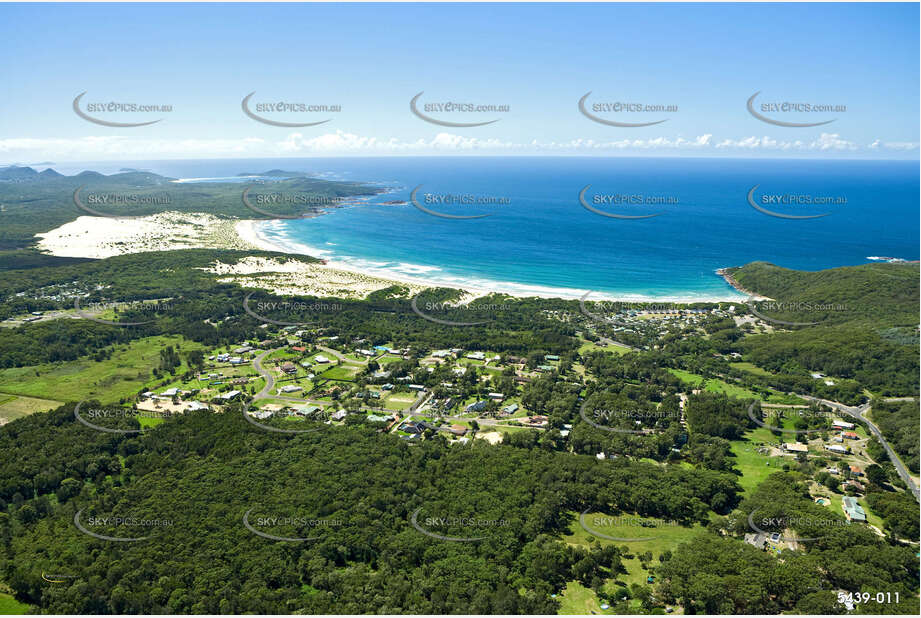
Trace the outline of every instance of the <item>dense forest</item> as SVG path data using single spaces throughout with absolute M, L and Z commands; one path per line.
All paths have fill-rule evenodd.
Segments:
M 184 415 L 136 437 L 102 434 L 76 423 L 72 405 L 12 423 L 2 433 L 3 477 L 2 577 L 22 599 L 55 613 L 167 612 L 352 613 L 555 613 L 557 604 L 549 596 L 573 578 L 586 584 L 618 571 L 620 549 L 597 546 L 587 551 L 561 544 L 558 537 L 574 525 L 574 513 L 592 509 L 672 518 L 685 523 L 705 522 L 714 503 L 734 504 L 737 486 L 732 475 L 627 462 L 599 462 L 591 457 L 482 444 L 450 449 L 437 439 L 413 446 L 362 428 L 335 428 L 291 438 L 265 432 L 245 422 L 239 413 Z M 170 522 L 150 531 L 150 540 L 134 543 L 105 542 L 80 533 L 73 520 L 79 510 L 86 521 L 114 514 Z M 410 516 L 419 508 L 428 519 L 469 518 L 500 523 L 476 528 L 483 542 L 445 542 L 420 533 L 410 525 Z M 241 522 L 249 508 L 256 514 L 308 518 L 332 522 L 328 527 L 275 527 L 275 535 L 318 538 L 304 543 L 274 542 L 252 534 Z M 72 575 L 64 584 L 50 586 L 40 578 L 43 571 Z M 131 535 L 123 526 L 99 526 L 93 531 L 114 536 Z M 471 536 L 463 526 L 438 528 L 442 535 Z

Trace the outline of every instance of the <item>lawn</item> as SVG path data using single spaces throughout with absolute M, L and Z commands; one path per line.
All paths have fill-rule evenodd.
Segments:
M 772 375 L 770 372 L 751 363 L 739 361 L 741 362 L 733 362 L 729 363 L 731 367 L 757 375 L 764 376 L 768 376 Z
M 9 594 L 0 592 L 0 615 L 18 615 L 31 613 L 32 607 L 26 604 L 21 603 Z
M 387 396 L 383 404 L 387 409 L 394 410 L 404 410 L 409 408 L 415 400 L 415 396 L 410 393 L 398 393 L 396 394 L 391 394 Z
M 160 351 L 168 345 L 181 346 L 180 356 L 193 349 L 202 349 L 201 345 L 178 336 L 156 336 L 133 341 L 129 344 L 117 346 L 110 359 L 99 361 L 86 357 L 71 361 L 0 370 L 0 392 L 59 401 L 77 401 L 96 398 L 103 404 L 116 402 L 120 399 L 130 397 L 153 382 L 151 371 L 160 365 Z M 184 363 L 174 371 L 180 375 L 187 369 Z
M 583 355 L 594 352 L 606 352 L 620 355 L 628 353 L 630 349 L 620 346 L 612 345 L 600 346 L 592 342 L 586 341 L 578 348 L 578 354 Z
M 776 443 L 778 439 L 771 434 L 768 429 L 760 428 L 749 433 L 746 440 L 730 441 L 730 448 L 735 457 L 736 468 L 743 474 L 738 480 L 745 493 L 754 490 L 762 481 L 775 472 L 782 471 L 784 462 L 790 464 L 790 460 L 780 457 L 772 457 L 758 453 L 757 442 Z
M 323 379 L 345 381 L 352 381 L 353 377 L 359 370 L 351 366 L 345 365 L 341 365 L 337 366 L 334 366 L 320 374 L 318 374 L 318 377 Z
M 708 392 L 721 393 L 731 397 L 746 399 L 761 399 L 761 396 L 747 389 L 734 384 L 728 383 L 720 379 L 713 378 L 706 381 L 704 390 Z M 782 404 L 803 404 L 807 402 L 796 396 L 786 394 L 771 390 L 766 402 Z M 703 376 L 679 369 L 667 369 L 671 373 L 684 382 L 691 384 L 698 388 L 704 380 Z
M 606 613 L 600 609 L 600 604 L 594 591 L 584 586 L 576 581 L 569 581 L 561 595 L 556 598 L 560 601 L 560 608 L 558 613 L 561 615 L 585 615 Z
M 651 574 L 641 567 L 640 554 L 651 551 L 653 558 L 649 565 L 653 567 L 659 564 L 659 558 L 663 551 L 668 550 L 674 551 L 679 544 L 686 542 L 705 529 L 698 524 L 688 527 L 678 525 L 663 519 L 630 515 L 608 515 L 600 513 L 590 513 L 585 515 L 585 521 L 588 527 L 602 534 L 627 539 L 652 537 L 648 540 L 636 541 L 615 541 L 592 535 L 579 524 L 579 513 L 573 513 L 574 520 L 570 525 L 571 534 L 563 537 L 564 542 L 585 547 L 589 547 L 589 536 L 595 538 L 603 545 L 613 544 L 619 546 L 627 546 L 632 553 L 632 558 L 622 560 L 627 573 L 616 576 L 614 583 L 628 587 L 634 583 L 646 585 L 646 577 Z M 637 519 L 654 523 L 654 527 L 643 527 L 637 524 Z M 607 589 L 613 588 L 608 582 Z
M 7 422 L 37 412 L 42 412 L 54 409 L 62 405 L 62 402 L 52 400 L 10 395 L 0 393 L 0 421 Z

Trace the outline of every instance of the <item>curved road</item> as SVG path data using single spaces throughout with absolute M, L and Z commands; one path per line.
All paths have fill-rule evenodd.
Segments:
M 799 395 L 805 399 L 822 403 L 832 408 L 866 423 L 876 438 L 880 441 L 899 475 L 909 488 L 916 499 L 920 502 L 919 489 L 911 475 L 887 441 L 878 427 L 865 416 L 870 409 L 869 403 L 856 407 L 847 406 L 841 403 L 805 395 Z

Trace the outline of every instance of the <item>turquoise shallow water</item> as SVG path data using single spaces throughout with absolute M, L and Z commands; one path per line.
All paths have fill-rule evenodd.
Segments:
M 717 268 L 762 260 L 790 268 L 810 270 L 866 263 L 869 255 L 919 259 L 919 179 L 917 162 L 875 161 L 546 157 L 393 157 L 373 158 L 169 161 L 130 164 L 177 178 L 217 178 L 275 169 L 309 172 L 326 178 L 377 183 L 390 191 L 359 206 L 332 210 L 320 218 L 262 223 L 260 233 L 270 242 L 384 276 L 417 277 L 440 283 L 515 292 L 578 296 L 588 290 L 617 298 L 724 299 L 740 297 L 714 272 Z M 421 186 L 417 194 L 421 206 L 447 215 L 491 215 L 471 220 L 446 219 L 428 214 L 410 204 L 384 204 L 394 200 L 408 201 L 412 189 Z M 763 215 L 748 203 L 747 194 L 756 184 L 755 204 L 778 213 L 800 215 L 831 213 L 825 217 L 800 221 Z M 589 184 L 584 197 L 590 206 L 609 214 L 660 215 L 640 220 L 615 219 L 591 212 L 580 204 L 579 193 Z M 436 198 L 450 197 L 489 201 L 485 204 L 444 204 Z M 802 201 L 829 197 L 833 202 L 816 206 Z M 800 203 L 783 203 L 780 197 L 793 195 Z
M 718 268 L 762 260 L 791 268 L 810 270 L 865 263 L 869 255 L 919 259 L 918 177 L 917 164 L 894 162 L 833 162 L 724 160 L 481 158 L 477 159 L 403 159 L 342 163 L 341 178 L 384 182 L 394 190 L 364 206 L 336 210 L 316 219 L 264 223 L 261 233 L 266 239 L 294 250 L 305 251 L 383 275 L 415 276 L 453 285 L 480 287 L 520 293 L 546 293 L 574 296 L 588 290 L 620 298 L 723 299 L 740 297 L 714 272 Z M 416 195 L 420 206 L 435 212 L 454 215 L 490 214 L 486 218 L 459 220 L 434 217 L 411 204 L 386 205 L 382 202 L 409 199 L 411 190 L 421 185 Z M 801 215 L 832 213 L 825 217 L 805 221 L 766 216 L 748 204 L 747 194 L 755 184 L 754 203 L 775 213 Z M 613 219 L 590 211 L 581 205 L 578 194 L 589 184 L 584 201 L 603 213 L 639 215 L 660 213 L 656 217 L 638 220 Z M 489 203 L 450 205 L 438 199 L 448 197 Z M 822 198 L 832 203 L 819 205 L 804 203 Z

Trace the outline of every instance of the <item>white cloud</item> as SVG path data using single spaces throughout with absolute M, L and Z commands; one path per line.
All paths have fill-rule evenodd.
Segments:
M 314 137 L 294 131 L 278 141 L 252 137 L 229 139 L 157 139 L 131 136 L 87 136 L 79 138 L 18 138 L 0 139 L 0 156 L 7 160 L 34 160 L 39 159 L 80 160 L 177 158 L 252 157 L 352 154 L 357 155 L 463 153 L 524 154 L 636 153 L 657 151 L 732 152 L 812 152 L 821 153 L 880 152 L 884 150 L 903 152 L 919 148 L 916 142 L 883 142 L 878 139 L 863 147 L 834 133 L 824 133 L 810 141 L 774 138 L 770 136 L 716 139 L 709 133 L 691 137 L 624 138 L 613 140 L 578 138 L 562 142 L 533 140 L 521 143 L 492 138 L 473 137 L 443 132 L 432 137 L 407 140 L 363 136 L 339 130 Z

